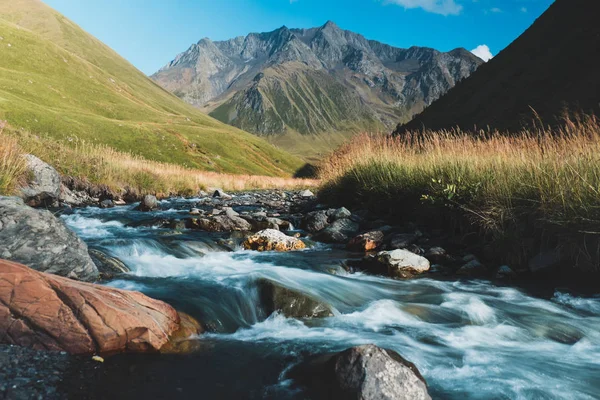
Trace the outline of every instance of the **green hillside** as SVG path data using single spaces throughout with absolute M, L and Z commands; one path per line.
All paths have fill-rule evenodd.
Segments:
M 197 110 L 162 89 L 116 53 L 63 16 L 36 0 L 0 0 L 0 119 L 6 119 L 13 127 L 67 142 L 75 138 L 106 145 L 156 160 L 221 172 L 275 175 L 287 175 L 302 166 L 301 160 L 276 148 L 257 137 L 219 122 Z

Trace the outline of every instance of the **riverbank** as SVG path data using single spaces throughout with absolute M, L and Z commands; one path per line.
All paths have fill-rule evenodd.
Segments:
M 393 138 L 363 136 L 355 139 L 322 164 L 321 175 L 324 182 L 318 196 L 325 201 L 365 209 L 394 221 L 417 222 L 432 230 L 441 229 L 470 246 L 482 257 L 499 260 L 516 269 L 535 268 L 537 258 L 547 260 L 568 274 L 598 274 L 600 266 L 597 250 L 600 246 L 597 233 L 600 222 L 600 158 L 600 122 L 593 117 L 569 121 L 560 129 L 541 129 L 510 135 L 494 132 L 469 133 L 456 131 L 434 132 L 416 132 Z

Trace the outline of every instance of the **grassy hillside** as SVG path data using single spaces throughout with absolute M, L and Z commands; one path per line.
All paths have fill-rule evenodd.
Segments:
M 35 154 L 45 161 L 51 163 L 60 173 L 85 183 L 104 187 L 117 196 L 121 196 L 125 191 L 131 195 L 155 194 L 162 197 L 172 195 L 190 196 L 197 194 L 198 190 L 218 187 L 227 190 L 250 190 L 272 188 L 293 189 L 314 186 L 318 183 L 312 180 L 261 176 L 217 173 L 188 168 L 178 165 L 148 160 L 128 153 L 117 151 L 105 145 L 77 141 L 65 144 L 48 137 L 37 135 L 21 130 L 16 131 L 0 121 L 0 195 L 18 194 L 19 189 L 25 182 L 28 177 L 24 154 Z
M 6 119 L 12 127 L 51 137 L 64 144 L 74 141 L 83 141 L 110 146 L 120 151 L 130 152 L 149 159 L 220 172 L 287 176 L 302 165 L 301 160 L 282 151 L 254 136 L 216 121 L 163 90 L 113 51 L 64 17 L 37 0 L 0 0 L 0 119 Z

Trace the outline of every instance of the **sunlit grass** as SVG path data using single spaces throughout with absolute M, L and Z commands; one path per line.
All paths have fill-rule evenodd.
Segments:
M 32 153 L 55 167 L 61 174 L 99 185 L 106 185 L 112 192 L 119 193 L 126 188 L 135 193 L 142 194 L 150 193 L 162 196 L 175 195 L 195 195 L 200 189 L 217 188 L 232 191 L 264 189 L 291 189 L 315 186 L 318 181 L 310 180 L 249 175 L 226 174 L 203 171 L 172 164 L 147 160 L 140 156 L 115 150 L 107 146 L 76 139 L 61 141 L 46 137 L 35 135 L 26 131 L 8 128 L 0 132 L 0 155 L 2 162 L 0 166 L 0 194 L 14 194 L 23 179 L 25 169 L 22 154 Z
M 485 232 L 505 233 L 508 227 L 521 225 L 525 222 L 569 229 L 579 233 L 597 230 L 600 219 L 600 122 L 594 117 L 584 117 L 573 120 L 567 119 L 563 127 L 555 129 L 541 128 L 507 135 L 496 132 L 467 133 L 459 131 L 413 132 L 400 137 L 383 137 L 364 134 L 341 148 L 322 164 L 321 175 L 323 182 L 321 194 L 325 199 L 364 206 L 376 211 L 391 211 L 398 214 L 415 210 L 430 210 L 436 206 L 457 210 Z

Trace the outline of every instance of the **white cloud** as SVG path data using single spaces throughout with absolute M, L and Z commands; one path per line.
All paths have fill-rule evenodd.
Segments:
M 500 13 L 503 11 L 500 8 L 496 7 L 492 8 L 489 10 L 493 13 Z
M 471 50 L 472 53 L 486 62 L 493 58 L 493 53 L 492 55 L 491 51 L 487 45 L 483 44 L 476 47 L 475 49 Z
M 451 15 L 457 15 L 461 13 L 463 6 L 459 4 L 457 4 L 455 0 L 384 0 L 385 3 L 398 5 L 403 7 L 406 9 L 411 9 L 420 8 L 428 12 L 444 15 L 444 16 Z
M 520 12 L 527 13 L 528 9 L 526 7 L 523 7 L 519 10 L 522 11 Z

